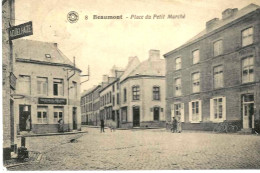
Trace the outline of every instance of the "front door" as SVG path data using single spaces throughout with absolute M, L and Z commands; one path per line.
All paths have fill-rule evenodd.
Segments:
M 76 118 L 77 112 L 77 108 L 75 107 L 73 107 L 73 130 L 76 130 L 77 128 L 77 116 Z
M 138 107 L 133 107 L 133 127 L 139 127 L 140 125 L 140 108 Z
M 120 124 L 120 123 L 119 110 L 116 111 L 117 119 L 117 128 L 119 128 Z
M 27 105 L 20 105 L 19 108 L 19 130 L 22 131 L 30 131 L 31 129 L 31 106 Z
M 243 98 L 243 127 L 244 129 L 248 129 L 253 127 L 253 122 L 254 124 L 252 117 L 253 119 L 254 111 L 254 95 L 250 94 L 252 95 L 244 95 Z
M 159 121 L 160 109 L 159 107 L 154 107 L 154 121 Z

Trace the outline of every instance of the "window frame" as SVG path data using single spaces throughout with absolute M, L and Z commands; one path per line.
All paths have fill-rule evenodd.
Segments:
M 198 64 L 200 61 L 200 50 L 198 49 L 196 49 L 192 51 L 192 62 L 193 66 L 195 64 Z M 194 54 L 196 52 L 198 52 L 198 61 L 195 63 L 194 62 L 194 57 L 195 59 Z
M 224 48 L 223 45 L 223 39 L 217 39 L 219 40 L 215 40 L 213 43 L 213 57 L 214 57 L 218 56 L 223 55 L 224 50 L 222 49 Z M 217 55 L 215 49 L 215 44 L 218 43 L 220 42 L 222 44 L 218 47 L 218 51 L 222 50 L 221 51 L 220 53 L 219 51 Z
M 212 67 L 214 68 L 212 69 L 213 73 L 213 88 L 216 89 L 223 88 L 224 86 L 224 65 L 222 64 L 220 64 Z M 217 81 L 216 83 L 215 80 L 216 79 L 215 76 L 216 78 L 215 69 L 220 68 L 218 67 L 222 67 L 222 77 L 221 86 L 216 86 Z
M 254 55 L 250 55 L 248 56 L 247 56 L 241 59 L 241 83 L 243 84 L 250 83 L 255 81 L 255 57 Z M 251 59 L 252 57 L 252 62 L 254 63 L 250 64 L 249 64 L 244 67 L 243 64 L 244 64 L 243 61 L 247 59 L 249 59 L 246 61 L 250 61 L 248 60 Z M 244 71 L 245 67 L 247 71 L 247 81 L 244 81 L 244 76 L 243 78 Z M 252 81 L 248 80 L 248 77 L 250 80 L 250 72 L 251 68 L 253 71 L 253 77 Z
M 160 101 L 161 100 L 160 93 L 160 86 L 155 85 L 154 87 L 153 85 L 152 91 L 153 97 L 152 95 L 153 101 Z M 157 89 L 159 90 L 154 90 Z
M 53 96 L 64 96 L 64 80 L 61 78 L 54 78 L 53 81 Z M 57 85 L 57 94 L 55 94 L 55 90 L 54 87 L 55 89 L 54 85 Z M 60 89 L 62 86 L 62 91 L 60 91 Z M 60 80 L 60 82 L 57 81 Z
M 175 96 L 181 96 L 182 94 L 182 84 L 181 77 L 178 77 L 174 79 L 175 83 L 174 87 L 175 85 Z M 180 84 L 177 85 L 177 80 L 179 79 L 180 80 Z M 178 87 L 178 91 L 177 89 Z
M 195 72 L 191 73 L 191 82 L 192 86 L 191 84 L 191 90 L 192 92 L 190 93 L 197 93 L 201 92 L 201 75 L 200 71 Z M 197 89 L 195 92 L 194 89 L 195 85 L 194 85 L 196 80 L 197 82 L 196 83 L 199 83 L 198 88 L 198 92 Z M 199 75 L 198 79 L 193 79 L 193 77 L 196 73 L 197 74 Z
M 46 106 L 37 106 L 37 124 L 48 124 L 48 107 Z M 43 114 L 46 113 L 46 118 L 43 118 Z M 40 112 L 41 115 L 40 116 L 42 117 L 38 118 Z M 46 122 L 43 120 L 46 119 Z M 41 119 L 41 121 L 38 120 Z M 44 110 L 45 109 L 47 110 Z
M 140 86 L 139 85 L 136 85 L 132 86 L 132 99 L 133 101 L 137 101 L 140 100 Z
M 250 26 L 242 30 L 241 31 L 241 47 L 245 47 L 253 44 L 254 42 L 254 27 L 252 26 Z M 244 37 L 243 36 L 243 32 L 247 31 L 247 30 L 251 29 L 252 27 L 251 39 L 252 37 L 252 42 L 245 45 L 243 43 Z
M 182 60 L 181 56 L 177 57 L 175 59 L 175 70 L 180 70 L 182 67 Z M 178 58 L 180 61 L 177 63 Z M 178 67 L 178 68 L 177 69 L 177 67 Z

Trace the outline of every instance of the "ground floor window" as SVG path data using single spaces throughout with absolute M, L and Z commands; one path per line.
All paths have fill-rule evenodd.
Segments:
M 154 107 L 153 112 L 154 117 L 154 121 L 159 121 L 160 113 L 160 108 L 158 107 Z
M 211 121 L 222 121 L 226 119 L 226 103 L 225 105 L 226 101 L 226 98 L 224 97 L 215 97 L 217 98 L 210 99 L 210 107 Z
M 201 107 L 201 100 L 195 100 L 197 101 L 193 101 L 189 102 L 189 118 L 190 122 L 200 122 L 202 120 Z
M 37 109 L 37 123 L 43 124 L 47 124 L 47 115 L 48 107 L 42 106 L 38 106 Z
M 123 107 L 125 108 L 122 108 L 121 113 L 122 115 L 121 116 L 122 122 L 127 122 L 127 107 Z
M 59 123 L 57 122 L 61 119 L 63 119 L 64 122 L 63 114 L 64 110 L 64 108 L 62 107 L 54 107 L 54 113 L 53 116 L 54 114 L 53 122 L 55 123 Z

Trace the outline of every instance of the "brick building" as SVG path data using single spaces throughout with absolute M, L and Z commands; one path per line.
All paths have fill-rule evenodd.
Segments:
M 12 41 L 9 40 L 9 36 L 8 29 L 10 26 L 14 26 L 15 22 L 15 15 L 14 0 L 2 0 L 2 94 L 3 108 L 2 112 L 3 116 L 3 148 L 4 160 L 9 159 L 10 157 L 11 148 L 13 147 L 15 143 L 14 138 L 14 112 L 13 114 L 14 108 L 14 101 L 13 94 L 15 93 L 16 83 L 16 78 L 14 74 L 13 73 L 13 45 Z
M 259 130 L 260 92 L 260 60 L 259 56 L 260 50 L 260 9 L 258 5 L 251 4 L 241 9 L 227 9 L 222 12 L 222 19 L 214 18 L 206 23 L 206 29 L 183 45 L 165 54 L 166 64 L 166 93 L 167 121 L 170 121 L 172 116 L 180 116 L 183 123 L 183 129 L 212 130 L 215 123 L 226 121 L 236 124 L 244 131 L 251 131 L 252 127 Z
M 31 133 L 49 133 L 58 132 L 58 123 L 59 119 L 63 119 L 64 123 L 64 131 L 81 130 L 80 101 L 80 74 L 81 70 L 75 67 L 75 61 L 74 65 L 58 48 L 57 44 L 44 42 L 21 39 L 14 41 L 15 59 L 15 68 L 14 72 L 17 77 L 17 88 L 16 93 L 24 96 L 20 99 L 17 99 L 14 106 L 15 122 L 15 130 L 18 134 Z

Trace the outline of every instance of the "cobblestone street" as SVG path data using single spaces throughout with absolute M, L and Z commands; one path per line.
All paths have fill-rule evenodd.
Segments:
M 9 168 L 9 170 L 134 170 L 138 169 L 151 170 L 192 169 L 253 169 L 260 168 L 260 137 L 251 135 L 223 134 L 216 134 L 209 132 L 184 132 L 180 134 L 167 132 L 163 129 L 137 130 L 118 130 L 111 133 L 107 128 L 105 133 L 100 133 L 99 129 L 95 128 L 87 128 L 88 133 L 71 135 L 65 135 L 27 138 L 26 143 L 29 150 L 42 153 L 42 157 L 38 162 L 34 162 Z

